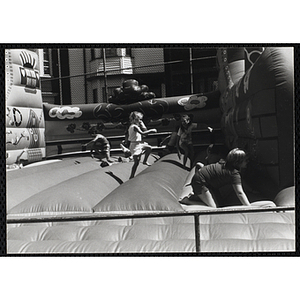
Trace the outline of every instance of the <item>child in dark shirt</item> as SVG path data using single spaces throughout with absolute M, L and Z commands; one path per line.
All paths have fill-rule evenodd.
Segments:
M 183 152 L 183 165 L 186 166 L 187 158 L 191 159 L 190 160 L 190 166 L 192 169 L 192 166 L 194 158 L 194 149 L 192 141 L 192 130 L 196 128 L 197 128 L 197 123 L 193 123 L 191 117 L 188 115 L 183 115 L 181 118 L 181 124 L 177 134 L 177 141 L 176 145 L 177 147 L 177 151 L 179 159 L 181 158 L 181 149 Z
M 246 153 L 242 150 L 235 148 L 228 153 L 225 161 L 220 161 L 216 163 L 204 166 L 197 162 L 196 167 L 195 174 L 192 179 L 191 183 L 194 195 L 193 199 L 197 199 L 203 201 L 207 205 L 213 207 L 217 207 L 216 200 L 219 189 L 231 183 L 236 195 L 242 204 L 247 206 L 251 205 L 242 187 L 241 181 L 240 170 L 247 165 Z M 182 204 L 195 204 L 195 202 L 190 200 L 190 198 L 186 197 L 179 202 Z

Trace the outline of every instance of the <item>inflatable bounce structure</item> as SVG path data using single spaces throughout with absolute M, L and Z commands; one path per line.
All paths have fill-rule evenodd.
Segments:
M 6 104 L 7 190 L 7 254 L 43 254 L 166 253 L 234 253 L 257 252 L 295 252 L 295 226 L 294 147 L 293 105 L 294 101 L 293 70 L 293 49 L 284 47 L 270 48 L 236 48 L 218 48 L 217 59 L 219 69 L 218 90 L 210 93 L 156 99 L 154 94 L 126 102 L 117 96 L 123 91 L 118 90 L 110 103 L 61 106 L 42 103 L 36 54 L 28 50 L 6 50 L 7 76 Z M 189 114 L 193 116 L 193 122 L 210 126 L 219 126 L 222 130 L 222 143 L 229 149 L 237 147 L 244 149 L 249 155 L 249 165 L 243 176 L 245 191 L 252 205 L 248 207 L 242 206 L 232 194 L 228 193 L 222 206 L 213 209 L 200 202 L 196 205 L 183 205 L 178 201 L 192 192 L 190 183 L 195 170 L 187 170 L 176 153 L 165 152 L 162 156 L 153 151 L 150 157 L 151 166 L 139 165 L 135 178 L 128 180 L 133 161 L 121 159 L 112 165 L 101 168 L 98 161 L 83 153 L 46 159 L 45 143 L 80 141 L 87 138 L 87 133 L 92 126 L 102 129 L 106 123 L 116 124 L 112 132 L 122 133 L 130 112 L 135 110 L 143 112 L 145 120 L 156 127 L 159 133 L 148 138 L 155 138 L 165 131 L 174 131 L 174 115 Z M 204 161 L 207 146 L 198 147 L 197 159 Z M 26 167 L 15 169 L 8 167 L 23 161 Z M 132 81 L 134 91 L 141 93 L 142 89 L 137 88 L 137 82 Z M 194 134 L 195 145 L 202 141 Z
M 45 123 L 43 113 L 43 107 L 38 66 L 38 57 L 35 52 L 24 50 L 5 50 L 6 72 L 6 160 L 6 164 L 11 164 L 22 159 L 31 162 L 38 161 L 45 157 L 45 138 L 44 140 Z

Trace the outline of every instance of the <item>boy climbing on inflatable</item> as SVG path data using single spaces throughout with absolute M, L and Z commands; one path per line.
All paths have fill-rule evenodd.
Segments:
M 134 163 L 131 172 L 130 179 L 134 177 L 139 163 L 141 158 L 141 155 L 144 154 L 143 164 L 149 165 L 147 161 L 152 149 L 148 143 L 142 141 L 142 136 L 151 133 L 155 133 L 158 131 L 155 129 L 149 129 L 148 131 L 142 120 L 143 116 L 142 112 L 134 111 L 130 113 L 129 118 L 130 125 L 128 129 L 128 140 L 130 144 L 129 148 L 134 161 Z
M 81 146 L 86 147 L 90 144 L 93 143 L 91 151 L 91 154 L 92 158 L 97 157 L 101 159 L 106 158 L 108 165 L 112 163 L 113 162 L 110 157 L 110 146 L 109 142 L 106 137 L 101 134 L 97 133 L 97 129 L 93 127 L 89 130 L 89 134 L 94 137 L 91 141 Z
M 202 201 L 207 205 L 211 207 L 217 207 L 218 199 L 220 197 L 219 190 L 222 187 L 231 183 L 236 195 L 241 203 L 246 206 L 250 206 L 251 205 L 243 189 L 241 182 L 241 177 L 240 173 L 241 169 L 246 167 L 247 161 L 246 153 L 242 149 L 235 148 L 229 152 L 225 160 L 220 160 L 219 162 L 211 164 L 205 166 L 201 163 L 197 163 L 195 167 L 195 174 L 192 179 L 191 184 L 193 191 L 193 195 L 184 198 L 179 202 L 186 205 L 197 204 L 197 201 Z

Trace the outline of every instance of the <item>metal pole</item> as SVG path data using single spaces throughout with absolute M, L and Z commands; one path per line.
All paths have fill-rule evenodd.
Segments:
M 193 88 L 193 73 L 192 58 L 192 48 L 189 48 L 190 64 L 190 74 L 191 90 L 191 94 L 193 94 L 194 93 Z
M 60 101 L 60 105 L 63 105 L 62 94 L 62 81 L 61 76 L 62 78 L 61 69 L 61 64 L 60 49 L 58 49 L 58 61 L 59 77 L 59 93 Z
M 104 102 L 108 103 L 108 95 L 107 80 L 106 65 L 106 52 L 104 47 L 103 49 L 103 64 L 104 80 L 104 85 L 105 89 Z
M 86 72 L 87 68 L 86 57 L 86 48 L 83 48 L 83 53 L 84 69 L 84 88 L 85 100 L 85 104 L 88 104 L 88 98 L 87 83 L 87 77 Z
M 201 252 L 200 243 L 200 229 L 199 214 L 195 214 L 194 216 L 195 230 L 195 239 L 196 253 L 200 253 Z

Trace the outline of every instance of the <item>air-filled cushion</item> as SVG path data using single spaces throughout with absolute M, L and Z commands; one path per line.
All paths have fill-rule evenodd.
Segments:
M 7 213 L 11 215 L 24 214 L 50 214 L 59 213 L 61 214 L 75 212 L 92 212 L 92 207 L 129 178 L 130 174 L 130 170 L 132 166 L 132 162 L 128 163 L 118 163 L 108 167 L 102 168 L 95 162 L 98 169 L 86 170 L 86 173 L 79 173 L 79 175 L 69 178 L 68 177 L 68 172 L 64 181 L 62 176 L 58 177 L 63 181 L 53 186 L 52 182 L 57 182 L 48 173 L 47 177 L 52 179 L 50 183 L 48 183 L 49 188 L 41 189 L 37 188 L 35 193 L 22 202 L 11 208 Z M 35 176 L 35 186 L 39 186 L 39 177 Z M 138 171 L 141 171 L 148 167 L 141 164 Z M 148 160 L 153 163 L 155 159 L 152 157 Z M 40 180 L 44 187 L 48 186 L 42 182 L 45 180 Z M 72 165 L 68 167 L 74 170 Z M 33 184 L 33 177 L 30 182 Z M 59 170 L 63 173 L 63 168 Z
M 176 154 L 169 154 L 161 159 L 132 179 L 120 186 L 108 195 L 93 208 L 94 212 L 113 211 L 182 211 L 181 205 L 178 202 L 178 196 L 182 189 L 184 183 L 189 172 L 183 167 L 182 163 L 178 158 Z
M 294 186 L 284 189 L 277 194 L 274 200 L 277 206 L 294 205 L 295 205 L 295 186 Z

